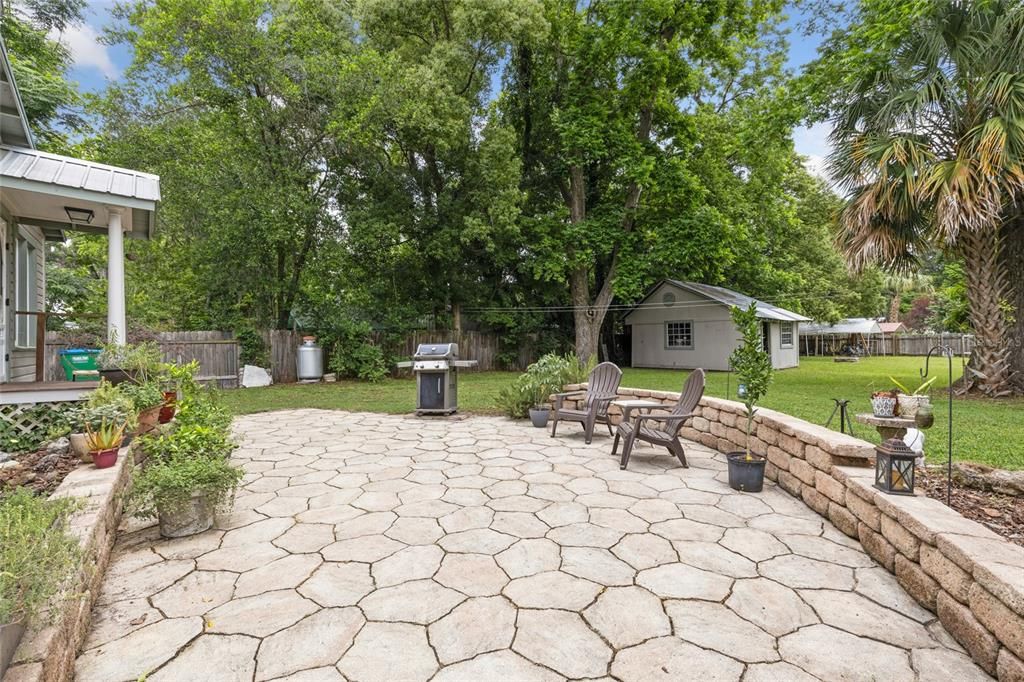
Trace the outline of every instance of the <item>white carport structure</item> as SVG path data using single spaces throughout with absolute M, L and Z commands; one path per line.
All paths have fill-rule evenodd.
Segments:
M 804 325 L 801 331 L 803 342 L 804 355 L 833 355 L 839 353 L 845 344 L 862 346 L 866 353 L 870 351 L 870 339 L 873 335 L 881 333 L 881 328 L 876 320 L 869 318 L 847 318 L 834 324 L 812 323 Z
M 153 233 L 157 204 L 160 199 L 159 176 L 41 151 L 35 145 L 2 40 L 0 40 L 0 294 L 4 304 L 0 320 L 0 403 L 11 402 L 5 394 L 28 390 L 26 386 L 8 382 L 44 382 L 42 362 L 45 339 L 40 332 L 45 314 L 45 242 L 65 240 L 67 231 L 105 234 L 108 239 L 107 276 L 108 280 L 107 313 L 108 338 L 123 343 L 126 337 L 124 238 L 149 239 Z M 48 392 L 56 389 L 52 384 L 45 387 Z

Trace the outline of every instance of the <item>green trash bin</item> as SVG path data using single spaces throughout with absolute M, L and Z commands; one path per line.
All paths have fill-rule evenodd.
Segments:
M 97 381 L 100 377 L 98 362 L 99 350 L 80 348 L 74 348 L 59 351 L 60 361 L 68 381 Z

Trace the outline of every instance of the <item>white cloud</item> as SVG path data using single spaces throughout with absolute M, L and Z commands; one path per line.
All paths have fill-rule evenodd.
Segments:
M 51 35 L 53 39 L 58 39 L 70 49 L 73 58 L 75 67 L 79 69 L 95 69 L 108 79 L 117 79 L 120 75 L 120 70 L 114 63 L 109 54 L 109 47 L 99 42 L 99 34 L 90 24 L 82 24 L 78 26 L 69 27 L 62 35 Z
M 832 149 L 828 139 L 832 129 L 831 123 L 817 123 L 809 127 L 801 126 L 793 130 L 793 138 L 795 150 L 805 158 L 805 166 L 809 172 L 823 179 L 828 180 L 826 169 L 826 160 Z

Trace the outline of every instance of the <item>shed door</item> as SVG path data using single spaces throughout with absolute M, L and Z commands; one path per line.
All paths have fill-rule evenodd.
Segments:
M 762 321 L 762 330 L 761 337 L 763 350 L 771 356 L 771 324 L 767 321 Z

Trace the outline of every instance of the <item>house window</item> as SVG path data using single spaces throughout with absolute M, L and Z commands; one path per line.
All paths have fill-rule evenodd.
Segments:
M 16 313 L 24 311 L 29 312 L 35 312 L 37 305 L 36 286 L 37 268 L 36 247 L 20 236 L 15 243 L 15 297 Z M 35 348 L 36 322 L 35 316 L 15 314 L 15 346 L 22 348 Z
M 693 325 L 692 321 L 674 321 L 665 323 L 666 341 L 666 348 L 671 349 L 693 349 Z
M 793 339 L 794 335 L 793 324 L 792 322 L 782 322 L 780 325 L 780 346 L 783 348 L 788 348 L 793 346 Z

